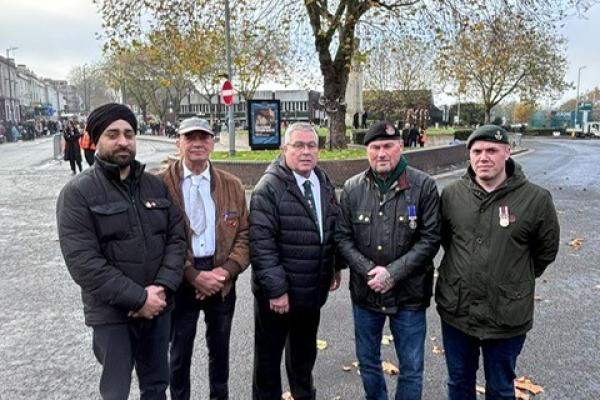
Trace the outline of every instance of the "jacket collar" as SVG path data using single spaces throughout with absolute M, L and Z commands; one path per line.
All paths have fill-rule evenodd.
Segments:
M 120 169 L 118 165 L 110 163 L 98 157 L 96 153 L 94 166 L 106 176 L 110 180 L 121 181 L 120 173 Z M 143 173 L 145 169 L 145 165 L 134 159 L 131 166 L 130 174 L 133 173 L 133 176 L 137 182 Z
M 390 188 L 391 189 L 397 188 L 399 192 L 410 189 L 411 185 L 410 179 L 408 173 L 408 166 L 401 174 L 396 181 Z M 374 180 L 373 173 L 370 167 L 365 173 L 364 178 L 368 181 L 370 185 L 376 185 Z M 377 190 L 380 189 L 376 186 Z

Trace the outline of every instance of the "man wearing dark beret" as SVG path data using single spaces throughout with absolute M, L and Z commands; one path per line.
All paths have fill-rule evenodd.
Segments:
M 519 165 L 511 157 L 511 149 L 507 132 L 499 126 L 487 125 L 479 128 L 471 134 L 467 141 L 469 151 L 470 165 L 461 179 L 445 187 L 441 195 L 442 242 L 445 252 L 439 268 L 435 297 L 437 308 L 442 321 L 442 333 L 448 371 L 448 399 L 453 400 L 476 399 L 475 385 L 480 353 L 482 353 L 486 384 L 486 399 L 515 399 L 514 385 L 516 362 L 525 341 L 526 333 L 532 328 L 535 281 L 554 260 L 557 254 L 559 241 L 559 226 L 552 198 L 548 191 L 528 181 Z
M 342 212 L 336 232 L 337 247 L 350 269 L 350 287 L 353 310 L 357 355 L 364 389 L 368 399 L 388 399 L 387 391 L 381 364 L 380 348 L 384 324 L 388 318 L 400 366 L 395 400 L 421 400 L 424 360 L 424 345 L 426 330 L 425 310 L 430 305 L 433 277 L 433 259 L 440 247 L 440 231 L 438 191 L 434 180 L 426 174 L 407 165 L 406 159 L 402 156 L 403 140 L 398 130 L 389 122 L 380 122 L 370 128 L 364 138 L 370 168 L 345 182 L 340 201 Z
M 135 159 L 137 122 L 134 114 L 124 105 L 112 103 L 101 106 L 89 114 L 86 129 L 97 148 L 94 165 L 77 176 L 62 189 L 57 202 L 57 222 L 60 245 L 69 272 L 81 290 L 86 325 L 92 326 L 94 354 L 101 365 L 100 394 L 103 399 L 127 399 L 129 395 L 132 371 L 135 366 L 138 377 L 141 399 L 165 399 L 169 376 L 167 356 L 170 330 L 172 296 L 182 280 L 186 242 L 183 221 L 165 186 L 159 178 L 144 171 L 144 166 Z

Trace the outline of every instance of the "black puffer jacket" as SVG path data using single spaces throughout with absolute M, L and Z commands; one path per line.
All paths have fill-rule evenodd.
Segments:
M 347 180 L 340 201 L 342 210 L 336 237 L 339 252 L 350 267 L 350 288 L 352 301 L 377 312 L 394 314 L 400 309 L 420 310 L 429 306 L 433 287 L 433 259 L 440 248 L 440 239 L 441 223 L 439 211 L 439 198 L 435 181 L 424 173 L 408 166 L 405 171 L 392 186 L 389 192 L 383 195 L 375 184 L 370 169 Z M 370 278 L 367 273 L 376 265 L 386 266 L 396 285 L 384 294 L 371 290 L 367 283 Z M 408 211 L 408 205 L 415 205 L 416 217 L 415 224 L 411 226 Z
M 144 167 L 136 162 L 133 170 L 134 178 L 131 192 L 121 181 L 118 167 L 96 157 L 95 165 L 72 180 L 61 191 L 57 203 L 57 223 L 61 249 L 70 274 L 81 288 L 86 325 L 95 325 L 125 322 L 129 320 L 128 313 L 139 309 L 144 305 L 146 298 L 145 286 L 155 284 L 164 286 L 168 293 L 176 290 L 182 279 L 186 244 L 183 221 L 160 178 L 144 172 Z
M 265 174 L 256 186 L 250 202 L 250 246 L 253 292 L 259 301 L 267 301 L 288 293 L 290 306 L 301 308 L 319 308 L 325 303 L 334 271 L 334 233 L 336 220 L 339 210 L 334 188 L 329 179 L 323 171 L 316 167 L 315 172 L 320 182 L 323 229 L 323 242 L 321 243 L 319 230 L 311 216 L 309 207 L 291 171 L 281 157 L 268 166 Z

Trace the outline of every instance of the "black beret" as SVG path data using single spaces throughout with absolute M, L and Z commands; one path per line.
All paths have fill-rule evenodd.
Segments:
M 495 125 L 484 125 L 475 130 L 467 139 L 467 146 L 468 150 L 475 141 L 480 140 L 497 143 L 510 144 L 508 135 L 507 131 L 503 128 L 499 126 Z
M 368 145 L 372 141 L 380 139 L 388 139 L 399 140 L 401 137 L 400 133 L 394 126 L 391 122 L 386 121 L 382 121 L 375 124 L 370 127 L 366 134 L 364 138 L 364 145 Z
M 120 120 L 124 120 L 129 123 L 135 132 L 137 132 L 137 120 L 130 108 L 122 104 L 114 103 L 109 103 L 98 107 L 91 112 L 87 118 L 86 128 L 85 128 L 93 142 L 97 144 L 100 137 L 107 127 L 115 121 Z

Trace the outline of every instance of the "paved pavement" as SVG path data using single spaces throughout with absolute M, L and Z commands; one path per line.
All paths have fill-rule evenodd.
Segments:
M 4 309 L 0 316 L 0 399 L 97 399 L 97 386 L 100 369 L 93 356 L 91 345 L 91 330 L 84 326 L 79 290 L 69 277 L 58 246 L 55 222 L 55 202 L 60 189 L 70 178 L 68 163 L 52 161 L 52 148 L 50 139 L 42 139 L 35 142 L 0 144 L 0 288 Z M 536 397 L 545 400 L 581 399 L 600 400 L 600 358 L 597 353 L 600 340 L 600 243 L 597 226 L 600 216 L 600 141 L 530 140 L 524 144 L 534 151 L 518 157 L 531 180 L 548 188 L 554 196 L 562 227 L 560 252 L 557 260 L 538 283 L 536 294 L 543 299 L 536 303 L 535 324 L 519 360 L 518 373 L 528 375 L 545 388 L 545 393 Z M 333 293 L 323 311 L 319 337 L 328 342 L 328 347 L 320 352 L 315 370 L 315 381 L 319 399 L 361 399 L 361 383 L 356 371 L 344 372 L 341 367 L 355 361 L 352 320 L 345 272 L 342 288 Z M 250 399 L 253 347 L 252 297 L 249 286 L 249 273 L 244 273 L 238 283 L 238 300 L 233 329 L 230 388 L 232 400 Z M 428 332 L 423 400 L 444 399 L 446 374 L 443 355 L 432 353 L 433 346 L 440 345 L 439 319 L 431 307 L 428 312 Z M 207 399 L 207 358 L 203 338 L 199 337 L 194 355 L 193 376 L 193 398 Z M 138 158 L 155 169 L 173 148 L 173 143 L 139 141 Z M 577 252 L 566 245 L 568 241 L 576 237 L 584 238 L 583 247 Z M 382 353 L 385 360 L 395 361 L 393 346 L 384 346 Z M 459 175 L 439 177 L 440 188 Z M 394 378 L 388 378 L 390 393 L 395 391 Z M 139 399 L 139 391 L 134 387 L 131 398 Z

